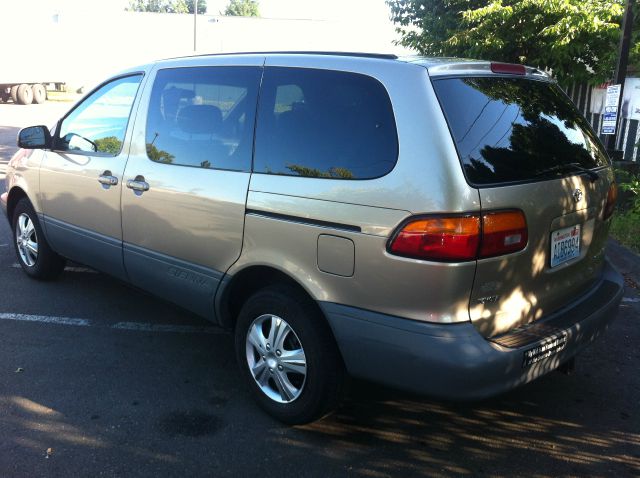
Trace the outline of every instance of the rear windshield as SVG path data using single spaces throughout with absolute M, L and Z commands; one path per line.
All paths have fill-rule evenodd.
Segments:
M 608 159 L 592 129 L 568 97 L 554 84 L 517 78 L 471 77 L 433 80 L 433 84 L 449 125 L 468 181 L 473 185 L 481 186 L 549 179 L 574 173 L 579 168 L 591 169 L 608 165 Z

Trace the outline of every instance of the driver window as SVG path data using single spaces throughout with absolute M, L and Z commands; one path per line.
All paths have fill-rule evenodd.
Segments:
M 86 99 L 65 118 L 61 125 L 57 145 L 57 149 L 62 151 L 98 153 L 105 156 L 117 156 L 121 151 L 131 110 L 142 76 L 141 74 L 117 79 L 103 86 Z

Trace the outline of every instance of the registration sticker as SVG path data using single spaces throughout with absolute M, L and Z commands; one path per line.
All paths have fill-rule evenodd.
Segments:
M 551 237 L 551 248 L 550 255 L 551 259 L 550 263 L 552 268 L 580 256 L 581 234 L 581 227 L 579 224 L 570 227 L 557 230 L 552 232 Z

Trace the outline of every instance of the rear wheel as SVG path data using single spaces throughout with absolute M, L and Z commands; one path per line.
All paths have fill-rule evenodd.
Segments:
M 37 279 L 46 280 L 56 278 L 64 270 L 65 260 L 51 249 L 45 239 L 35 211 L 27 198 L 22 198 L 15 207 L 12 224 L 14 235 L 14 243 L 19 263 L 24 271 L 30 276 Z
M 33 102 L 37 104 L 41 104 L 45 102 L 46 100 L 46 90 L 43 84 L 35 84 L 31 86 L 31 87 L 33 95 Z
M 33 101 L 33 91 L 30 85 L 26 84 L 20 84 L 17 90 L 17 99 L 18 103 L 25 105 L 30 105 Z
M 236 326 L 235 341 L 238 363 L 258 404 L 269 414 L 286 424 L 301 424 L 310 422 L 328 413 L 339 402 L 344 378 L 344 367 L 338 350 L 328 325 L 313 302 L 291 287 L 277 285 L 262 289 L 249 298 L 241 309 Z
M 13 85 L 10 89 L 10 98 L 11 98 L 13 102 L 17 104 L 18 102 L 17 92 L 20 85 Z

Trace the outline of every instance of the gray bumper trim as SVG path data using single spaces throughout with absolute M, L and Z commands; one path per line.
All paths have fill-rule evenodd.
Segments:
M 572 309 L 581 315 L 587 308 L 590 314 L 576 317 L 572 324 L 563 330 L 568 337 L 565 347 L 558 353 L 527 367 L 523 367 L 524 352 L 531 348 L 532 344 L 515 348 L 500 347 L 481 336 L 470 322 L 457 324 L 436 324 L 419 322 L 326 302 L 320 304 L 330 323 L 348 370 L 353 376 L 378 382 L 390 386 L 436 397 L 461 400 L 475 400 L 498 394 L 530 381 L 553 370 L 571 358 L 605 331 L 616 314 L 624 290 L 622 276 L 606 262 L 600 287 L 606 287 L 613 292 L 608 301 L 600 301 L 591 308 L 587 306 L 598 294 L 590 293 L 564 309 L 563 314 L 571 314 Z

